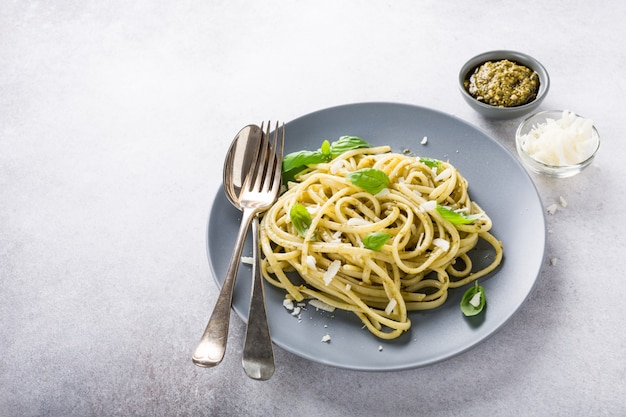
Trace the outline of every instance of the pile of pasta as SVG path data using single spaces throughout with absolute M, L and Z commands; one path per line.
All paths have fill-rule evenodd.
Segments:
M 468 195 L 468 183 L 451 163 L 439 161 L 433 166 L 414 156 L 390 152 L 389 146 L 350 150 L 326 163 L 319 163 L 303 171 L 262 218 L 260 230 L 260 245 L 264 257 L 261 262 L 262 274 L 268 282 L 286 291 L 286 298 L 299 302 L 308 299 L 318 299 L 326 306 L 353 312 L 373 334 L 383 339 L 394 339 L 411 327 L 408 311 L 435 309 L 446 301 L 449 289 L 466 285 L 490 273 L 501 263 L 503 246 L 490 232 L 492 221 Z M 364 168 L 373 168 L 385 172 L 389 180 L 387 187 L 373 194 L 352 183 L 346 175 Z M 475 247 L 480 238 L 494 247 L 493 255 L 487 267 L 474 271 L 468 252 Z M 302 204 L 310 214 L 310 226 L 304 235 L 299 234 L 290 218 L 290 211 L 294 204 Z M 369 249 L 362 243 L 366 235 L 382 231 L 390 237 L 378 250 Z M 437 207 L 444 207 L 474 219 L 470 224 L 453 224 L 441 215 Z

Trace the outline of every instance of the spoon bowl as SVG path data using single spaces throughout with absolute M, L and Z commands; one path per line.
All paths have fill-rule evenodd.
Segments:
M 223 183 L 226 195 L 231 204 L 238 209 L 242 209 L 239 203 L 239 196 L 246 176 L 249 172 L 251 167 L 253 152 L 248 148 L 256 146 L 260 142 L 263 132 L 261 128 L 255 125 L 247 125 L 239 131 L 233 140 L 227 152 L 224 164 L 223 173 Z

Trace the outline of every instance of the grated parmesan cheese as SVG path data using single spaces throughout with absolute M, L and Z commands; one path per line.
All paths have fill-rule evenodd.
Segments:
M 432 200 L 430 200 L 421 204 L 420 206 L 423 211 L 430 211 L 436 209 L 437 205 L 436 201 Z
M 562 207 L 566 208 L 568 204 L 567 202 L 563 196 L 560 196 L 559 199 L 559 201 Z
M 416 247 L 421 247 L 424 239 L 425 235 L 424 233 L 421 233 L 418 239 L 418 242 Z
M 440 238 L 437 238 L 433 239 L 433 244 L 436 246 L 440 248 L 445 252 L 447 252 L 448 251 L 450 246 L 450 242 L 447 240 Z
M 313 256 L 312 255 L 308 255 L 306 258 L 306 264 L 308 268 L 312 270 L 316 270 L 316 258 Z
M 397 306 L 397 302 L 396 299 L 391 299 L 385 309 L 385 313 L 387 314 L 391 314 L 396 306 Z
M 573 165 L 583 162 L 592 155 L 597 145 L 593 130 L 593 120 L 585 119 L 569 111 L 563 111 L 560 119 L 548 119 L 544 122 L 533 126 L 529 133 L 521 136 L 521 147 L 527 154 L 536 160 L 545 164 L 555 166 Z
M 335 311 L 335 307 L 328 304 L 320 300 L 316 299 L 311 299 L 310 301 L 309 299 L 309 304 L 317 309 L 329 312 L 333 312 Z
M 425 135 L 421 141 L 421 144 L 424 145 L 426 145 L 428 141 L 427 135 L 426 137 Z
M 287 298 L 283 300 L 283 306 L 288 310 L 293 310 L 294 308 L 293 300 Z
M 252 257 L 246 256 L 242 256 L 240 259 L 242 263 L 252 265 L 254 264 L 254 258 Z
M 388 196 L 390 193 L 390 192 L 389 188 L 384 188 L 376 194 L 375 197 L 380 198 Z
M 435 182 L 441 181 L 446 179 L 450 177 L 452 173 L 452 169 L 450 168 L 446 168 L 439 174 L 434 178 Z
M 326 286 L 328 286 L 333 279 L 337 274 L 341 266 L 341 262 L 338 260 L 334 260 L 329 266 L 324 275 L 323 279 Z
M 555 204 L 551 204 L 551 205 L 546 208 L 546 209 L 549 214 L 553 214 L 555 213 L 557 209 L 557 205 Z
M 331 164 L 330 169 L 330 173 L 334 175 L 338 173 L 343 166 L 343 162 L 341 159 L 337 159 Z
M 322 337 L 321 342 L 325 343 L 329 343 L 331 340 L 331 338 L 329 334 L 327 334 Z
M 481 294 L 482 293 L 478 292 L 469 300 L 469 304 L 476 308 L 479 307 L 481 300 Z
M 371 225 L 371 222 L 367 220 L 359 218 L 354 217 L 349 219 L 348 218 L 347 225 L 352 226 L 362 226 Z

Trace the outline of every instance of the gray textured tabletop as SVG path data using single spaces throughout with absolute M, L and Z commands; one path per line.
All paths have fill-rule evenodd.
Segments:
M 436 1 L 303 1 L 67 1 L 28 1 L 0 3 L 0 416 L 172 416 L 176 415 L 327 416 L 423 415 L 432 416 L 626 416 L 626 281 L 617 263 L 626 250 L 623 219 L 626 142 L 624 22 L 626 2 L 533 1 L 511 2 L 480 0 L 464 4 Z M 472 56 L 493 49 L 512 49 L 537 57 L 550 73 L 552 85 L 540 109 L 569 109 L 594 120 L 604 142 L 593 166 L 575 178 L 553 179 L 530 174 L 545 207 L 557 203 L 556 213 L 546 213 L 547 238 L 544 264 L 530 297 L 502 329 L 465 353 L 426 367 L 393 372 L 350 371 L 310 362 L 276 346 L 277 373 L 266 383 L 246 378 L 240 362 L 245 324 L 234 316 L 226 359 L 218 368 L 200 369 L 190 359 L 218 294 L 205 249 L 207 216 L 221 184 L 223 159 L 230 142 L 241 126 L 269 119 L 291 120 L 319 109 L 347 103 L 382 101 L 414 104 L 452 114 L 480 128 L 514 153 L 513 135 L 520 120 L 492 121 L 480 117 L 463 102 L 456 85 L 457 70 Z

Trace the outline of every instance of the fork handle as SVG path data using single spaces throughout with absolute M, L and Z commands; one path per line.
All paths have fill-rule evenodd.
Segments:
M 251 299 L 243 351 L 243 357 L 242 362 L 245 373 L 251 378 L 259 380 L 268 380 L 273 374 L 275 369 L 273 349 L 266 309 L 263 284 L 260 268 L 260 263 L 258 235 L 259 220 L 256 216 L 252 222 L 253 244 L 253 257 L 254 261 Z
M 225 279 L 213 311 L 206 328 L 193 354 L 192 359 L 193 363 L 201 367 L 212 367 L 218 365 L 222 360 L 224 356 L 226 348 L 228 336 L 231 307 L 234 287 L 244 243 L 252 220 L 256 214 L 255 210 L 247 208 L 243 210 L 242 218 L 235 244 L 235 248 L 230 261 Z

